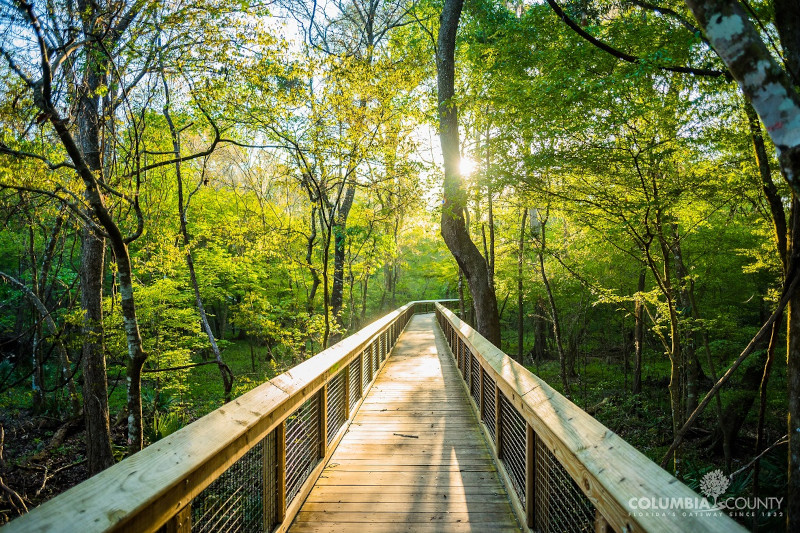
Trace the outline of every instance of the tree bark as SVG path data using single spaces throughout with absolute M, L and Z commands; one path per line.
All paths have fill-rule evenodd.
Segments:
M 454 102 L 455 54 L 456 34 L 464 0 L 445 0 L 440 19 L 441 24 L 438 36 L 437 67 L 437 78 L 440 138 L 444 163 L 444 197 L 441 221 L 441 235 L 467 279 L 473 300 L 476 330 L 495 345 L 500 346 L 500 327 L 496 296 L 490 282 L 487 262 L 469 236 L 464 219 L 464 211 L 467 199 L 459 171 L 460 149 L 457 108 Z
M 344 285 L 345 248 L 347 225 L 347 220 L 354 201 L 356 189 L 355 184 L 350 184 L 347 188 L 342 202 L 337 211 L 332 229 L 334 240 L 334 267 L 333 280 L 330 298 L 332 315 L 342 325 L 342 320 L 340 316 L 343 304 Z
M 316 224 L 317 210 L 316 206 L 312 206 L 310 221 L 310 233 L 307 238 L 306 259 L 307 266 L 312 276 L 312 285 L 308 295 L 308 300 L 307 309 L 309 313 L 313 312 L 314 301 L 316 293 L 321 282 L 317 269 L 313 266 L 312 262 L 313 250 L 317 234 Z
M 634 306 L 634 343 L 635 349 L 632 394 L 641 394 L 642 361 L 644 333 L 644 309 L 641 294 L 645 290 L 646 274 L 646 269 L 642 268 L 639 274 L 637 289 L 637 296 Z
M 111 444 L 107 383 L 106 362 L 103 347 L 103 320 L 102 299 L 105 241 L 99 237 L 88 227 L 84 227 L 81 236 L 81 260 L 80 267 L 81 301 L 84 317 L 82 331 L 83 342 L 81 359 L 83 379 L 83 406 L 86 430 L 87 467 L 91 476 L 115 464 Z
M 800 96 L 794 89 L 791 79 L 774 59 L 739 2 L 724 0 L 686 0 L 687 5 L 696 17 L 716 52 L 724 62 L 759 115 L 778 151 L 778 157 L 784 177 L 796 195 L 800 196 Z M 778 2 L 782 6 L 787 5 L 794 15 L 791 20 L 797 19 L 797 1 L 784 0 L 785 4 Z M 787 42 L 781 41 L 785 46 L 797 40 L 797 27 L 792 27 L 793 37 L 787 36 Z M 800 458 L 800 445 L 798 445 L 796 457 Z M 796 523 L 792 523 L 800 528 L 800 520 Z
M 788 253 L 788 248 L 786 215 L 781 197 L 772 179 L 769 159 L 763 137 L 763 132 L 756 111 L 749 103 L 745 103 L 744 107 L 748 122 L 763 192 L 770 208 L 777 251 L 782 265 L 784 284 L 787 283 Z M 767 349 L 766 359 L 759 389 L 759 414 L 756 433 L 756 443 L 754 452 L 757 457 L 763 448 L 765 416 L 766 416 L 767 389 L 774 360 L 782 318 L 778 317 L 773 325 Z M 756 459 L 753 468 L 753 493 L 756 498 L 759 492 L 760 460 Z M 726 448 L 726 461 L 730 452 Z M 794 201 L 792 208 L 794 210 L 796 206 Z M 725 443 L 729 449 L 731 443 Z
M 517 280 L 518 326 L 517 339 L 518 343 L 517 358 L 517 362 L 523 365 L 524 343 L 524 317 L 523 284 L 524 249 L 525 239 L 525 234 L 528 210 L 523 207 L 520 228 L 520 232 L 518 244 L 518 263 Z
M 540 247 L 538 254 L 540 270 L 540 274 L 546 291 L 550 308 L 550 314 L 552 323 L 552 327 L 559 359 L 560 370 L 559 371 L 565 396 L 571 399 L 570 380 L 570 374 L 568 370 L 567 359 L 562 340 L 562 334 L 559 316 L 554 297 L 549 280 L 546 273 L 544 258 L 546 243 L 546 222 L 540 220 L 540 231 L 539 235 Z

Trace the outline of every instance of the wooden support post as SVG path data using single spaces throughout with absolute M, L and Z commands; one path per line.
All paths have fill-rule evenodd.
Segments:
M 277 516 L 276 521 L 281 524 L 286 518 L 286 432 L 286 421 L 279 423 L 275 430 L 276 434 L 277 458 Z
M 594 529 L 595 533 L 612 533 L 613 530 L 610 527 L 607 521 L 598 508 L 596 514 L 594 524 Z
M 184 507 L 166 523 L 164 529 L 165 533 L 191 533 L 191 503 L 190 503 Z
M 502 429 L 501 418 L 502 410 L 501 401 L 502 393 L 500 392 L 500 388 L 496 383 L 495 390 L 495 401 L 494 405 L 495 409 L 495 437 L 496 441 L 495 445 L 497 457 L 502 459 Z
M 535 498 L 536 500 L 535 487 L 535 434 L 533 429 L 530 425 L 526 423 L 526 459 L 525 466 L 526 470 L 525 477 L 525 496 L 526 494 L 525 506 L 526 518 L 528 527 L 534 529 Z
M 326 382 L 320 391 L 318 398 L 321 404 L 319 407 L 320 438 L 319 449 L 319 457 L 325 457 L 327 450 L 327 431 L 328 411 L 327 407 L 328 389 L 328 383 Z
M 345 420 L 348 420 L 350 416 L 350 393 L 351 395 L 350 386 L 350 363 L 344 368 L 344 408 Z

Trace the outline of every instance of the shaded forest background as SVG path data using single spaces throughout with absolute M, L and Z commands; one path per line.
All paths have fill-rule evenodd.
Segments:
M 1 3 L 0 95 L 0 523 L 187 424 L 410 300 L 459 298 L 461 316 L 476 319 L 468 281 L 441 238 L 443 164 L 438 139 L 437 65 L 440 1 L 334 0 L 322 7 L 299 0 L 260 5 L 201 2 Z M 713 468 L 734 476 L 729 495 L 787 496 L 787 406 L 786 323 L 782 314 L 716 396 L 675 453 L 667 454 L 675 436 L 702 399 L 769 319 L 789 284 L 798 203 L 783 179 L 770 137 L 687 9 L 680 2 L 500 2 L 469 0 L 463 9 L 455 51 L 455 95 L 446 102 L 460 111 L 460 190 L 466 229 L 484 259 L 488 282 L 496 298 L 500 347 L 692 487 Z M 799 79 L 778 15 L 786 2 L 753 2 L 750 11 L 771 51 Z M 781 529 L 786 517 L 741 518 L 752 529 Z

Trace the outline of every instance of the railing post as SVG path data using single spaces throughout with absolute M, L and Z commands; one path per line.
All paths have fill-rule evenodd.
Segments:
M 501 395 L 499 384 L 496 384 L 495 389 L 495 401 L 494 405 L 495 411 L 495 441 L 497 456 L 502 459 L 502 427 L 501 418 L 502 414 Z
M 609 533 L 613 531 L 605 518 L 598 509 L 596 512 L 594 524 L 594 529 L 595 533 Z
M 276 434 L 277 460 L 277 523 L 283 523 L 286 517 L 286 424 L 284 420 L 275 429 Z
M 326 382 L 323 386 L 320 392 L 320 403 L 319 416 L 320 430 L 319 434 L 320 436 L 319 453 L 320 457 L 325 458 L 327 451 L 327 427 L 328 411 L 327 407 L 328 401 L 327 402 L 328 394 L 328 383 Z
M 344 368 L 344 394 L 343 392 L 344 400 L 344 415 L 345 421 L 349 419 L 350 415 L 350 363 Z
M 525 506 L 526 518 L 528 527 L 534 529 L 535 495 L 535 434 L 533 429 L 530 425 L 526 423 L 526 459 L 525 468 L 526 466 L 525 481 L 526 485 L 525 490 L 526 497 Z
M 184 507 L 165 524 L 165 533 L 191 533 L 191 503 Z

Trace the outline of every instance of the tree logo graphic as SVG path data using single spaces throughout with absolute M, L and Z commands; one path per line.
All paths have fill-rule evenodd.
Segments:
M 717 505 L 717 498 L 725 492 L 730 483 L 730 479 L 724 475 L 720 469 L 717 469 L 706 474 L 702 479 L 700 485 L 701 492 L 708 497 L 713 498 L 715 508 Z

